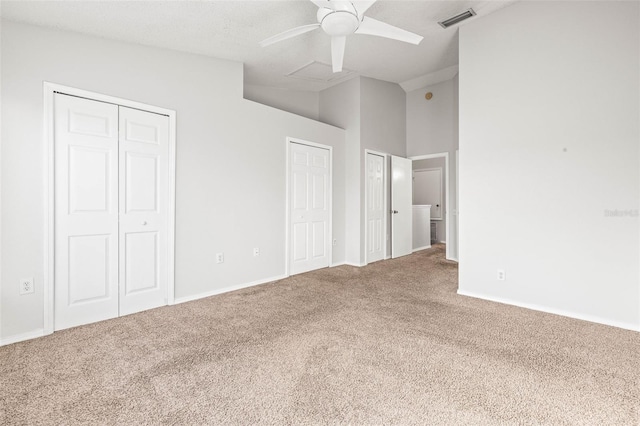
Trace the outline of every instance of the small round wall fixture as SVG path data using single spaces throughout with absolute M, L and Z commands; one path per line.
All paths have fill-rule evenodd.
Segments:
M 433 93 L 431 92 L 427 92 L 425 95 L 425 99 L 427 100 L 431 100 L 433 96 Z

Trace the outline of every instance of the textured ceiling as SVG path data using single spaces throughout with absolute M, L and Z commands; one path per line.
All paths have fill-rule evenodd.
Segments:
M 315 23 L 317 7 L 308 0 L 280 1 L 22 1 L 2 1 L 2 17 L 9 20 L 73 31 L 107 38 L 201 54 L 245 63 L 245 83 L 298 90 L 322 90 L 336 83 L 307 81 L 285 76 L 291 72 L 313 61 L 331 63 L 329 38 L 320 29 L 264 48 L 258 46 L 259 41 L 293 27 Z M 510 4 L 515 0 L 501 1 L 415 1 L 379 0 L 366 14 L 371 17 L 422 35 L 425 40 L 418 46 L 372 36 L 354 35 L 348 37 L 344 62 L 344 67 L 364 76 L 399 83 L 458 64 L 458 31 L 456 27 L 444 30 L 436 23 L 472 6 L 477 13 L 476 19 Z

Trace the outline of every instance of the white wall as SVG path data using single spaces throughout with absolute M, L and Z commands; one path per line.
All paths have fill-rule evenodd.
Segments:
M 337 245 L 344 247 L 345 255 L 345 261 L 350 264 L 359 265 L 359 246 L 361 237 L 359 220 L 360 214 L 360 188 L 359 184 L 360 168 L 359 156 L 361 131 L 360 100 L 360 78 L 355 78 L 320 92 L 320 106 L 319 113 L 320 121 L 345 129 L 345 209 L 343 213 L 346 227 L 344 241 L 338 240 Z
M 407 155 L 413 156 L 444 152 L 452 152 L 455 148 L 457 142 L 455 138 L 454 95 L 454 80 L 451 79 L 440 83 L 415 90 L 406 93 L 406 137 Z M 427 92 L 432 92 L 433 96 L 431 100 L 424 99 Z
M 345 158 L 346 180 L 346 221 L 346 240 L 345 244 L 346 262 L 352 265 L 360 266 L 365 263 L 365 181 L 365 148 L 393 155 L 406 156 L 405 133 L 405 93 L 398 84 L 362 77 L 358 77 L 320 92 L 320 121 L 335 125 L 346 130 L 346 154 Z M 388 241 L 388 255 L 390 252 L 390 241 Z
M 452 221 L 449 237 L 447 243 L 448 251 L 453 259 L 458 259 L 457 235 L 456 222 L 455 218 L 457 214 L 456 173 L 455 152 L 458 148 L 458 74 L 451 79 L 411 91 L 406 93 L 406 133 L 407 155 L 411 157 L 445 152 L 449 152 L 449 168 L 447 176 L 449 180 L 449 204 L 445 209 L 451 213 Z M 438 223 L 438 239 L 442 241 L 446 239 L 445 234 L 446 219 Z M 433 96 L 430 100 L 425 99 L 425 93 L 432 92 Z
M 3 185 L 2 180 L 2 127 L 2 104 L 1 100 L 3 99 L 2 88 L 2 80 L 1 76 L 2 64 L 2 56 L 1 52 L 2 40 L 2 26 L 3 22 L 0 18 L 0 297 L 1 299 L 2 293 L 2 223 L 2 189 Z M 1 341 L 2 303 L 0 299 L 0 340 Z M 2 4 L 0 1 L 0 17 L 1 15 Z
M 453 79 L 453 130 L 453 138 L 454 146 L 456 150 L 459 148 L 459 74 L 456 74 Z
M 639 260 L 639 221 L 640 61 L 640 5 L 636 2 L 521 2 L 460 27 L 460 292 L 624 327 L 640 329 Z M 607 217 L 606 210 L 632 211 L 630 216 Z M 496 270 L 506 270 L 506 281 L 496 281 Z
M 43 110 L 43 80 L 177 110 L 176 298 L 184 298 L 283 275 L 285 271 L 285 138 L 289 136 L 334 146 L 334 167 L 333 232 L 337 239 L 344 240 L 344 130 L 244 100 L 242 64 L 205 57 L 117 42 L 3 21 L 1 50 L 2 62 L 2 192 L 1 338 L 5 341 L 38 332 L 43 326 L 44 152 L 42 132 Z M 35 294 L 18 296 L 18 279 L 31 276 L 35 278 Z M 344 249 L 338 245 L 333 252 L 333 263 L 344 262 Z M 225 252 L 225 263 L 217 265 L 212 261 L 216 252 Z M 260 247 L 261 256 L 253 258 L 252 247 Z
M 366 207 L 364 194 L 366 190 L 366 163 L 365 149 L 372 150 L 406 158 L 406 109 L 405 92 L 398 84 L 369 78 L 361 77 L 361 136 L 360 167 L 361 221 L 360 264 L 364 264 L 366 260 L 366 250 L 365 241 L 366 223 L 365 219 Z M 391 216 L 387 214 L 387 256 L 391 256 Z M 388 204 L 390 207 L 390 190 L 388 190 Z M 389 178 L 388 185 L 392 184 Z
M 406 139 L 406 114 L 405 93 L 398 84 L 365 77 L 361 77 L 361 137 L 363 148 L 384 152 L 398 156 L 407 156 Z
M 291 90 L 254 85 L 244 85 L 244 98 L 285 111 L 315 120 L 319 119 L 319 92 Z
M 458 261 L 459 255 L 459 227 L 458 223 L 459 207 L 459 195 L 458 180 L 459 166 L 456 161 L 459 151 L 459 74 L 456 74 L 453 79 L 453 98 L 454 132 L 453 137 L 455 149 L 449 158 L 450 168 L 449 178 L 450 196 L 449 204 L 452 211 L 451 219 L 452 223 L 450 228 L 449 243 L 451 253 L 454 259 Z

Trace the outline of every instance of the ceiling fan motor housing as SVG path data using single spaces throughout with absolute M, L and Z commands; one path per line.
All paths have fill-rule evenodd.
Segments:
M 354 8 L 350 2 L 339 2 L 344 4 L 334 10 L 326 8 L 319 8 L 317 15 L 318 21 L 321 25 L 322 29 L 330 36 L 345 36 L 354 33 L 359 27 L 360 21 Z
M 317 16 L 317 23 L 305 25 L 293 28 L 264 40 L 259 44 L 264 47 L 280 41 L 301 35 L 320 28 L 331 37 L 331 54 L 332 68 L 334 73 L 342 71 L 346 38 L 353 33 L 376 36 L 414 44 L 419 44 L 424 37 L 364 15 L 377 0 L 309 0 L 318 7 Z

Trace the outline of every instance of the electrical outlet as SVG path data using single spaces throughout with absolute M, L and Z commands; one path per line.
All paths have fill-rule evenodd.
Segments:
M 217 253 L 216 256 L 216 263 L 221 264 L 219 263 L 224 263 L 224 253 Z
M 20 280 L 20 295 L 29 294 L 34 293 L 34 282 L 33 278 L 24 278 Z
M 335 246 L 336 246 L 337 242 L 337 239 L 333 239 L 332 245 Z
M 497 270 L 497 278 L 499 281 L 503 281 L 506 280 L 506 275 L 504 270 L 499 270 L 501 269 Z
M 259 256 L 260 254 L 260 249 L 257 247 L 253 249 L 253 253 L 254 257 Z

